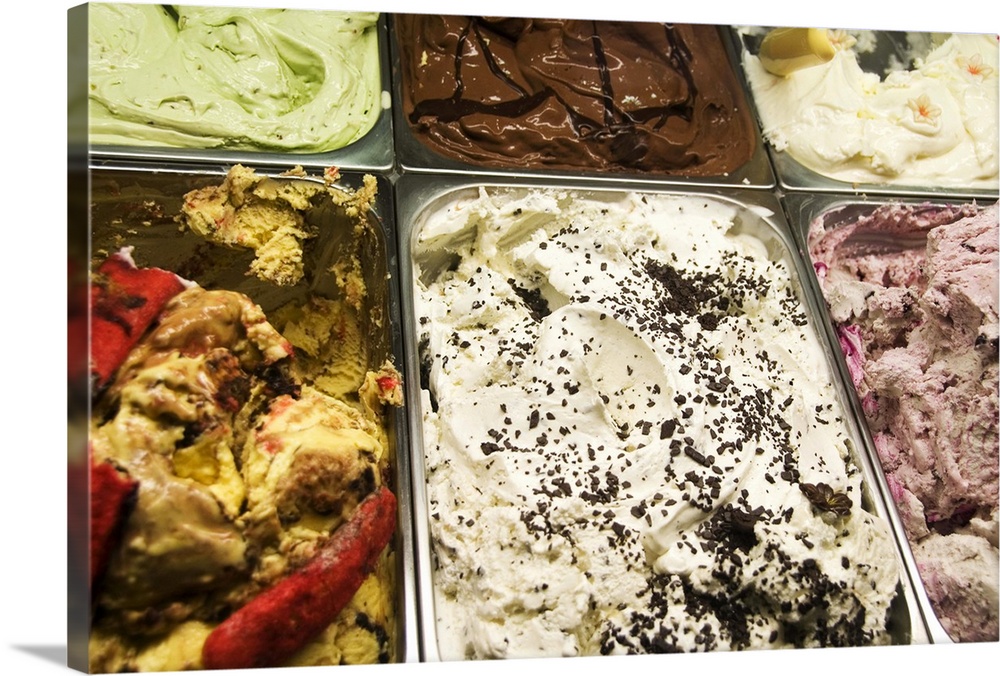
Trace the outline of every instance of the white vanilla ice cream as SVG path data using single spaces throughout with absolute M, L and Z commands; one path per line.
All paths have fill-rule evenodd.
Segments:
M 998 36 L 974 33 L 933 36 L 937 41 L 916 58 L 912 68 L 898 67 L 885 74 L 863 71 L 858 54 L 873 48 L 871 39 L 860 40 L 840 30 L 830 34 L 837 53 L 825 63 L 799 69 L 784 76 L 768 72 L 758 55 L 744 52 L 743 65 L 761 121 L 763 134 L 776 150 L 785 152 L 812 171 L 837 180 L 863 183 L 996 189 L 998 180 Z M 910 36 L 914 44 L 928 42 L 926 33 Z
M 739 232 L 741 220 L 757 217 L 714 197 L 497 189 L 461 194 L 417 223 L 414 238 L 415 309 L 420 339 L 423 427 L 438 642 L 443 659 L 606 654 L 888 643 L 886 623 L 898 580 L 897 558 L 887 526 L 862 508 L 862 479 L 826 358 L 800 301 L 780 246 Z

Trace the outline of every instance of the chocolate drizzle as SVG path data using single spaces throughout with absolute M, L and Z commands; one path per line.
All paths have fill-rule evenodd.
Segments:
M 474 114 L 488 114 L 499 117 L 521 117 L 539 106 L 552 92 L 547 88 L 533 94 L 521 87 L 500 68 L 477 19 L 471 19 L 462 32 L 454 56 L 455 90 L 450 97 L 443 99 L 426 99 L 417 104 L 409 114 L 410 121 L 415 124 L 424 117 L 429 116 L 447 123 L 457 121 Z M 490 103 L 464 97 L 466 86 L 462 75 L 464 55 L 472 49 L 469 44 L 471 39 L 475 40 L 475 45 L 481 52 L 489 69 L 496 78 L 515 92 L 518 98 L 496 103 Z M 470 33 L 474 33 L 474 38 L 470 38 Z

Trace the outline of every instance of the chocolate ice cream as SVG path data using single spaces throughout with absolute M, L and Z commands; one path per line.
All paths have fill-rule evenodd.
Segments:
M 723 176 L 749 161 L 755 146 L 753 124 L 717 27 L 706 25 L 677 25 L 654 23 L 415 15 L 395 16 L 401 64 L 403 111 L 410 126 L 421 142 L 449 158 L 484 166 L 515 168 L 542 168 L 654 173 L 681 176 Z

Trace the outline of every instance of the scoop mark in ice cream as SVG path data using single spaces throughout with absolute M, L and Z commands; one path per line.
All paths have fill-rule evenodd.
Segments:
M 220 184 L 194 189 L 185 194 L 181 213 L 176 218 L 183 228 L 187 228 L 208 240 L 227 247 L 252 249 L 256 255 L 247 273 L 281 286 L 298 284 L 305 274 L 304 245 L 318 235 L 318 229 L 304 217 L 310 207 L 322 198 L 344 207 L 346 214 L 353 216 L 363 215 L 370 209 L 377 193 L 377 184 L 373 176 L 365 174 L 363 186 L 356 191 L 345 191 L 333 183 L 339 173 L 334 169 L 326 170 L 322 182 L 310 180 L 302 168 L 298 166 L 274 178 L 257 174 L 253 169 L 238 164 L 231 167 Z M 359 289 L 346 289 L 345 293 L 355 296 L 363 292 Z

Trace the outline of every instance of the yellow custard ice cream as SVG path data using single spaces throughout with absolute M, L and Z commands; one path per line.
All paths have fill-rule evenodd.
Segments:
M 89 6 L 90 141 L 94 144 L 243 149 L 317 154 L 341 148 L 359 139 L 373 127 L 381 111 L 382 98 L 377 30 L 378 13 L 99 3 Z
M 303 248 L 305 241 L 317 236 L 317 227 L 307 222 L 305 215 L 311 204 L 320 199 L 330 199 L 336 204 L 344 206 L 349 215 L 363 214 L 369 210 L 377 190 L 374 177 L 366 174 L 363 187 L 357 191 L 345 192 L 331 184 L 335 171 L 322 182 L 306 180 L 281 180 L 259 175 L 252 169 L 237 164 L 231 168 L 222 183 L 193 190 L 185 195 L 181 213 L 176 217 L 183 227 L 211 241 L 228 247 L 253 249 L 255 257 L 247 274 L 283 286 L 301 282 L 304 273 Z M 354 283 L 345 285 L 345 295 L 354 299 L 365 292 Z M 306 178 L 306 174 L 299 166 L 281 175 L 290 178 Z M 341 261 L 340 266 L 350 265 L 356 268 L 356 263 Z

